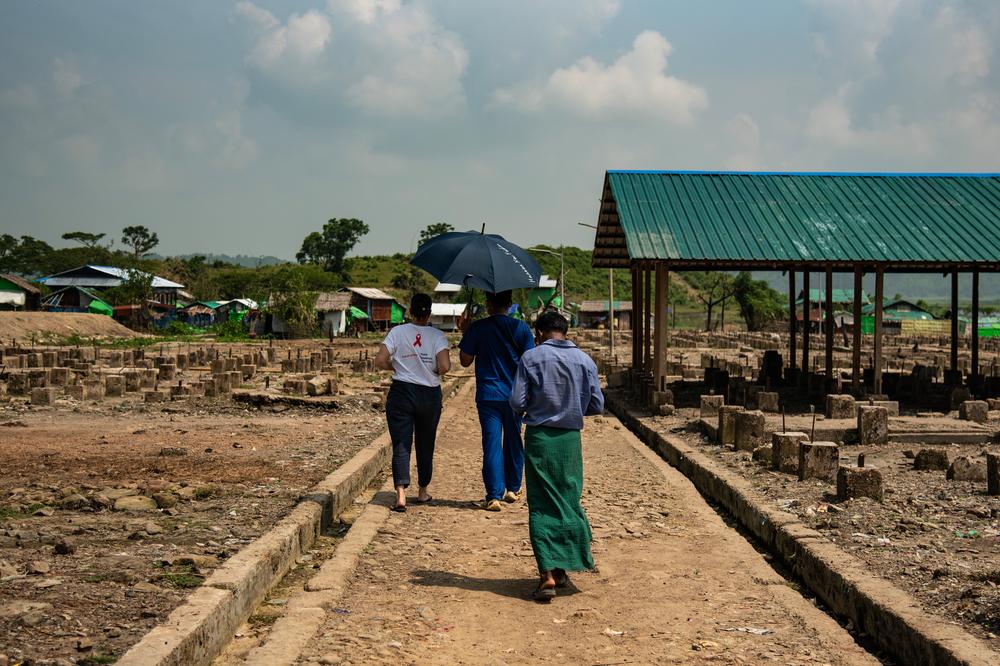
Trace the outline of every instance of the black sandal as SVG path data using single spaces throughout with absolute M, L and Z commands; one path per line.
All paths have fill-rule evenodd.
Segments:
M 569 577 L 566 571 L 561 569 L 553 569 L 553 576 L 555 580 L 555 586 L 558 588 L 562 588 L 567 587 L 570 581 Z
M 433 501 L 434 498 L 432 496 L 428 496 L 427 499 L 423 500 L 416 498 L 413 501 L 414 503 L 419 504 L 428 504 Z
M 557 596 L 555 588 L 544 588 L 539 585 L 532 593 L 532 598 L 536 601 L 544 603 L 549 602 Z
M 391 511 L 403 513 L 407 511 L 407 507 L 405 504 L 401 505 L 397 504 L 392 507 Z

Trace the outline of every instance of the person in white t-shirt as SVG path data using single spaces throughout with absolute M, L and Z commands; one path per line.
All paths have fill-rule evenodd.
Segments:
M 449 344 L 443 332 L 428 325 L 431 312 L 431 297 L 420 292 L 411 298 L 410 315 L 412 322 L 391 328 L 375 356 L 375 365 L 382 369 L 393 371 L 393 379 L 386 402 L 386 416 L 393 449 L 392 471 L 397 496 L 393 511 L 406 511 L 405 489 L 410 485 L 410 466 L 411 450 L 415 442 L 419 489 L 416 503 L 427 503 L 432 499 L 428 491 L 432 476 L 436 433 L 442 407 L 441 377 L 450 370 Z

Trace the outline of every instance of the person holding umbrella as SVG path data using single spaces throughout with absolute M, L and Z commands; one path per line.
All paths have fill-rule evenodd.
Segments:
M 500 512 L 502 500 L 513 503 L 519 499 L 523 472 L 523 447 L 520 431 L 520 421 L 511 411 L 509 399 L 518 360 L 523 353 L 533 347 L 532 333 L 524 323 L 506 316 L 511 304 L 511 289 L 538 287 L 541 269 L 536 260 L 524 249 L 498 235 L 485 233 L 484 225 L 480 232 L 451 232 L 439 235 L 424 243 L 411 259 L 411 263 L 425 270 L 442 282 L 464 285 L 470 294 L 470 305 L 456 323 L 464 335 L 460 347 L 460 362 L 464 368 L 474 363 L 477 386 L 476 399 L 482 431 L 484 456 L 483 477 L 486 493 L 483 509 Z M 473 323 L 471 316 L 471 289 L 481 289 L 486 292 L 488 317 Z
M 431 481 L 436 434 L 442 407 L 441 376 L 450 370 L 449 342 L 441 331 L 428 325 L 432 301 L 428 294 L 418 293 L 411 298 L 409 313 L 413 322 L 393 327 L 380 346 L 374 361 L 376 367 L 393 371 L 393 379 L 386 401 L 386 418 L 392 444 L 392 474 L 397 496 L 393 511 L 403 512 L 407 509 L 405 491 L 410 483 L 410 466 L 411 450 L 415 441 L 419 491 L 415 502 L 423 504 L 432 500 L 427 488 Z
M 568 322 L 560 313 L 550 310 L 541 314 L 534 324 L 540 343 L 521 357 L 509 403 L 514 412 L 525 419 L 525 474 L 529 515 L 529 534 L 540 577 L 532 598 L 543 603 L 556 597 L 556 588 L 566 586 L 569 581 L 567 571 L 593 570 L 594 563 L 590 548 L 592 532 L 581 502 L 583 473 L 581 437 L 584 416 L 603 413 L 604 401 L 596 366 L 592 359 L 567 338 Z
M 477 408 L 482 432 L 483 460 L 482 474 L 485 490 L 483 508 L 490 512 L 502 510 L 501 500 L 510 503 L 519 500 L 523 475 L 524 453 L 521 435 L 521 421 L 510 408 L 509 400 L 518 362 L 522 354 L 534 346 L 534 338 L 525 322 L 506 316 L 511 304 L 511 291 L 486 293 L 487 318 L 472 322 L 467 311 L 458 319 L 457 326 L 464 334 L 459 346 L 461 366 L 467 367 L 475 363 Z

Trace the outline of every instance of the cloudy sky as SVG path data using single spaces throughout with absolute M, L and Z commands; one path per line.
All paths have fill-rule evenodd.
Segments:
M 822 170 L 1000 171 L 1000 64 L 994 46 L 1000 36 L 1000 5 L 992 0 L 503 0 L 174 0 L 7 1 L 0 4 L 0 232 L 33 235 L 57 245 L 63 231 L 118 232 L 124 225 L 143 224 L 159 233 L 163 253 L 213 252 L 293 256 L 302 237 L 331 217 L 359 217 L 373 229 L 358 248 L 362 252 L 410 251 L 420 228 L 441 220 L 465 230 L 481 224 L 518 242 L 590 245 L 593 233 L 576 224 L 595 221 L 603 174 L 608 168 Z

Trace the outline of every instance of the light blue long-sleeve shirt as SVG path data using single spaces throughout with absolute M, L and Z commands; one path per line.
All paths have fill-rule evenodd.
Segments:
M 602 414 L 604 407 L 604 401 L 596 366 L 591 358 L 570 341 L 551 339 L 524 353 L 520 359 L 509 403 L 516 414 L 524 414 L 524 421 L 527 425 L 579 430 L 583 429 L 583 416 Z

